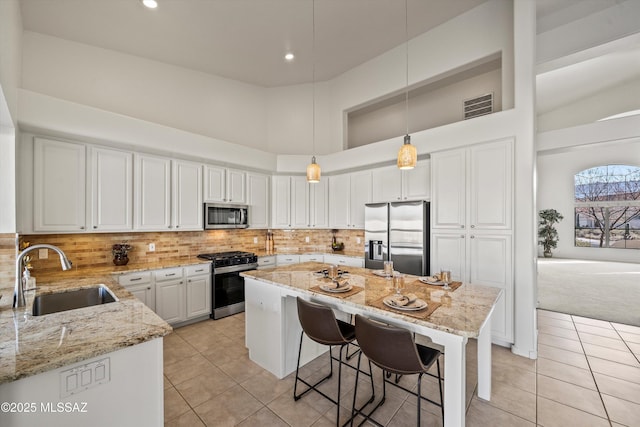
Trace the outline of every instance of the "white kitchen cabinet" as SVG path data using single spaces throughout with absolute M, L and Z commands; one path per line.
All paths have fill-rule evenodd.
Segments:
M 172 182 L 173 186 L 172 199 L 172 225 L 177 230 L 203 230 L 203 210 L 202 187 L 202 164 L 175 160 L 173 161 Z
M 162 319 L 171 324 L 179 323 L 186 320 L 186 290 L 185 281 L 182 268 L 171 268 L 154 271 L 155 282 L 156 286 L 156 312 Z
M 302 176 L 290 176 L 291 188 L 291 227 L 296 229 L 301 228 L 307 228 L 309 225 L 309 185 L 306 180 L 306 177 Z
M 131 230 L 133 226 L 133 156 L 130 152 L 94 147 L 89 147 L 90 168 L 89 175 L 91 179 L 91 230 L 96 231 L 116 231 Z
M 276 256 L 276 262 L 277 266 L 296 264 L 300 263 L 300 256 L 298 255 L 293 255 L 279 254 L 277 255 Z
M 152 310 L 155 311 L 155 285 L 150 271 L 143 272 L 139 272 L 121 275 L 117 278 L 120 285 L 121 285 Z
M 186 277 L 186 319 L 188 320 L 200 317 L 208 317 L 211 312 L 211 263 L 185 267 Z
M 490 143 L 480 144 L 467 148 L 431 154 L 432 179 L 431 228 L 431 271 L 451 270 L 453 279 L 468 283 L 498 287 L 504 291 L 497 305 L 492 318 L 492 337 L 495 342 L 505 345 L 513 343 L 514 302 L 513 265 L 513 236 L 512 225 L 513 203 L 513 166 L 512 153 L 513 141 L 507 140 Z
M 364 228 L 364 210 L 365 204 L 371 202 L 372 192 L 371 171 L 364 171 L 347 174 L 337 175 L 329 177 L 329 226 L 332 228 L 353 229 Z
M 258 268 L 256 269 L 261 269 L 272 268 L 276 267 L 276 263 L 277 263 L 275 255 L 270 255 L 268 256 L 259 256 L 258 259 Z
M 299 229 L 312 227 L 310 222 L 311 214 L 311 205 L 318 208 L 319 213 L 314 212 L 312 216 L 322 222 L 322 217 L 324 213 L 323 206 L 324 202 L 323 199 L 324 194 L 321 190 L 317 192 L 310 186 L 319 185 L 322 190 L 322 184 L 308 184 L 305 176 L 275 176 L 272 180 L 273 197 L 272 212 L 272 228 L 292 228 Z M 310 202 L 310 193 L 313 194 L 314 200 Z
M 329 228 L 329 213 L 328 209 L 329 191 L 328 180 L 324 179 L 317 183 L 308 184 L 309 188 L 309 228 Z
M 246 173 L 243 171 L 210 165 L 206 165 L 205 170 L 204 201 L 209 202 L 216 202 L 242 204 L 246 203 L 246 192 L 245 187 Z
M 362 258 L 348 257 L 348 256 L 332 254 L 324 254 L 324 262 L 329 264 L 333 264 L 345 266 L 360 267 L 364 267 L 364 259 Z
M 272 228 L 291 228 L 291 185 L 289 176 L 274 176 L 272 179 L 272 196 L 273 200 L 272 207 Z
M 34 139 L 34 175 L 33 228 L 34 232 L 80 232 L 86 230 L 86 149 L 84 145 L 39 138 Z
M 299 261 L 300 263 L 309 262 L 318 262 L 322 263 L 325 262 L 324 259 L 324 255 L 322 254 L 301 254 L 299 257 Z
M 270 195 L 270 178 L 266 175 L 255 173 L 246 173 L 247 187 L 247 203 L 249 206 L 249 227 L 252 228 L 264 229 L 269 227 Z
M 155 231 L 172 229 L 171 214 L 171 160 L 167 158 L 140 154 L 135 154 L 134 158 L 135 166 L 134 182 L 135 186 L 134 192 L 135 196 L 134 201 L 134 229 L 146 231 L 154 230 Z
M 430 196 L 430 164 L 428 160 L 424 160 L 417 163 L 415 169 L 403 171 L 394 166 L 379 168 L 372 170 L 372 202 L 376 203 L 381 202 L 389 202 L 411 200 L 429 200 Z

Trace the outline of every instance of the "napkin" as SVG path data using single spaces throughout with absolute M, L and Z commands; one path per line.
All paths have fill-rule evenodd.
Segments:
M 402 295 L 395 295 L 391 298 L 391 302 L 395 305 L 400 306 L 407 306 L 413 303 L 417 300 L 417 296 L 416 295 L 411 293 L 412 294 Z
M 344 287 L 348 285 L 348 280 L 346 279 L 341 279 L 339 278 L 326 285 L 328 289 L 338 289 Z

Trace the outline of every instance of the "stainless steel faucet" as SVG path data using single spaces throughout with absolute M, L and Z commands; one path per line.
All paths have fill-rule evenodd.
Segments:
M 13 305 L 14 308 L 20 307 L 24 307 L 26 304 L 24 293 L 23 283 L 21 273 L 21 266 L 24 256 L 30 252 L 37 249 L 49 249 L 55 251 L 59 255 L 62 267 L 62 270 L 67 270 L 71 269 L 71 263 L 61 249 L 55 246 L 47 244 L 38 244 L 29 247 L 24 250 L 17 256 L 16 263 L 16 279 L 14 292 Z

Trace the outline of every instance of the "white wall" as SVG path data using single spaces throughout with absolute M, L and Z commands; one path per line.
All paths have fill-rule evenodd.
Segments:
M 27 31 L 24 35 L 23 88 L 42 94 L 182 130 L 254 148 L 264 148 L 266 144 L 266 102 L 264 89 L 259 87 L 138 57 Z
M 0 115 L 0 126 L 9 126 L 9 120 L 13 122 L 14 128 L 17 121 L 17 89 L 21 84 L 22 31 L 23 32 L 19 0 L 2 0 L 0 3 L 0 85 L 10 116 Z M 5 111 L 0 108 L 0 113 Z

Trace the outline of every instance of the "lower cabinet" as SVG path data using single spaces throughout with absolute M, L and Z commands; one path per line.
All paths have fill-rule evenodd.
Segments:
M 190 266 L 185 268 L 187 277 L 186 288 L 186 316 L 188 320 L 202 316 L 209 316 L 211 312 L 211 282 L 210 265 L 200 265 Z
M 276 255 L 276 262 L 277 266 L 296 264 L 300 263 L 300 255 L 289 255 L 280 254 Z
M 186 306 L 185 301 L 186 295 L 186 286 L 183 278 L 168 280 L 164 280 L 158 281 L 156 276 L 156 313 L 164 320 L 168 323 L 173 324 L 186 320 Z
M 339 255 L 331 254 L 324 254 L 324 262 L 331 264 L 342 265 L 356 267 L 364 267 L 364 258 L 357 258 Z
M 156 311 L 156 289 L 152 279 L 152 275 L 150 271 L 142 271 L 144 272 L 139 272 L 121 275 L 118 278 L 118 283 L 126 289 L 151 309 L 151 310 Z

